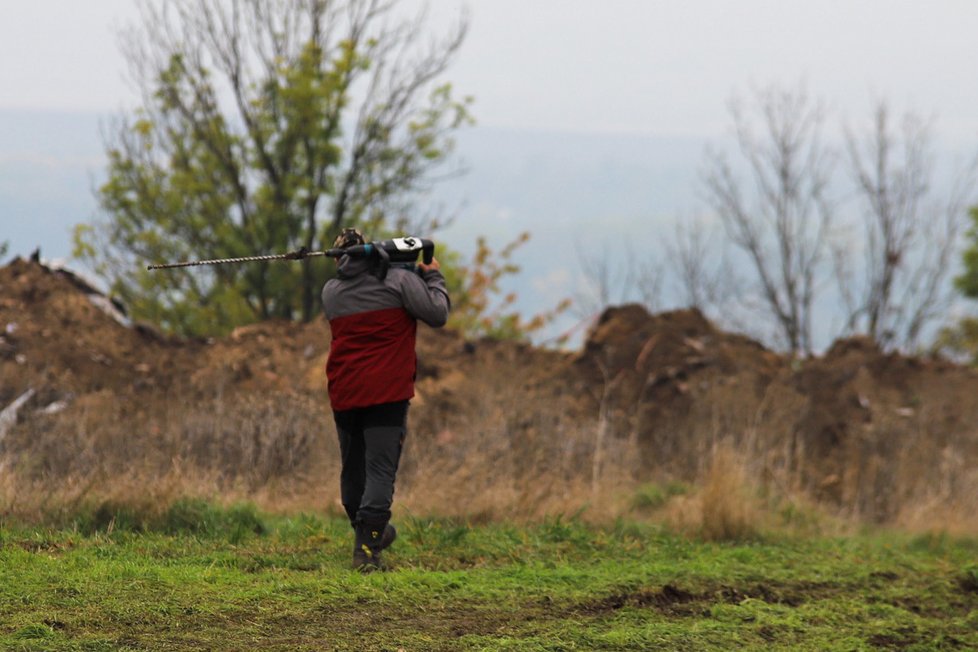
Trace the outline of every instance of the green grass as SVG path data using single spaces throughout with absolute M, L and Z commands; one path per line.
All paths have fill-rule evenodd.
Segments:
M 105 507 L 56 530 L 0 524 L 0 650 L 228 649 L 233 650 L 712 650 L 746 649 L 857 650 L 888 649 L 928 650 L 978 649 L 978 542 L 946 538 L 869 535 L 836 539 L 772 539 L 740 544 L 701 543 L 678 538 L 652 526 L 633 524 L 594 529 L 574 520 L 555 519 L 531 526 L 500 524 L 472 526 L 457 521 L 401 519 L 400 536 L 388 555 L 393 572 L 362 575 L 348 570 L 352 542 L 349 524 L 335 518 L 265 516 L 246 506 L 227 510 L 187 500 L 152 518 Z

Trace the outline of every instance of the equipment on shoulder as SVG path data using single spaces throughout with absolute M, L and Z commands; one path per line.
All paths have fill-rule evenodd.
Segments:
M 432 263 L 435 245 L 433 241 L 412 236 L 391 239 L 339 248 L 332 248 L 325 251 L 310 251 L 304 247 L 288 253 L 192 261 L 149 265 L 148 270 L 166 269 L 183 267 L 277 260 L 300 260 L 306 258 L 324 256 L 338 258 L 345 256 L 356 258 L 374 258 L 376 262 L 375 273 L 380 280 L 385 279 L 391 265 L 413 267 L 420 254 L 425 265 Z
M 431 264 L 434 253 L 434 243 L 430 240 L 410 236 L 327 250 L 326 255 L 334 257 L 346 256 L 355 257 L 376 258 L 375 274 L 379 279 L 383 280 L 392 264 L 396 266 L 403 266 L 412 269 L 421 253 L 424 264 Z

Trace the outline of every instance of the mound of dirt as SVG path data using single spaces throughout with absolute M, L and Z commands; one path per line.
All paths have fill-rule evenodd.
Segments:
M 702 472 L 712 446 L 728 440 L 757 460 L 760 470 L 781 469 L 793 486 L 877 520 L 890 519 L 914 493 L 935 492 L 934 485 L 942 485 L 947 496 L 954 491 L 948 487 L 969 476 L 965 469 L 978 459 L 978 376 L 974 369 L 939 360 L 882 352 L 870 338 L 854 337 L 837 341 L 822 357 L 792 359 L 770 351 L 746 337 L 719 331 L 694 309 L 650 315 L 641 306 L 631 305 L 607 309 L 591 332 L 574 368 L 591 379 L 592 396 L 615 432 L 638 440 L 644 466 L 669 469 L 678 477 L 693 477 Z
M 696 309 L 680 310 L 651 315 L 641 306 L 633 304 L 606 309 L 590 332 L 575 366 L 587 377 L 600 380 L 601 394 L 618 407 L 629 406 L 640 411 L 640 422 L 646 424 L 687 413 L 700 390 L 716 383 L 741 384 L 746 378 L 748 389 L 758 391 L 768 384 L 785 362 L 782 358 L 746 337 L 719 331 Z
M 316 401 L 328 409 L 324 371 L 330 344 L 329 324 L 322 317 L 306 324 L 283 321 L 270 321 L 237 328 L 226 339 L 187 339 L 164 336 L 149 325 L 131 324 L 122 310 L 72 273 L 46 267 L 36 262 L 17 259 L 0 270 L 0 410 L 31 389 L 33 395 L 21 409 L 21 419 L 39 411 L 65 409 L 89 395 L 112 396 L 114 404 L 146 404 L 163 395 L 177 395 L 204 402 L 218 395 L 247 403 L 252 396 Z M 569 354 L 537 350 L 525 344 L 494 342 L 467 342 L 451 332 L 432 329 L 419 325 L 417 397 L 414 401 L 422 423 L 426 414 L 443 415 L 467 410 L 486 385 L 505 384 L 536 395 L 561 394 L 568 383 L 559 380 Z
M 452 442 L 462 424 L 498 417 L 513 440 L 556 437 L 556 418 L 600 423 L 610 437 L 633 442 L 640 454 L 640 469 L 656 469 L 676 478 L 697 477 L 717 442 L 730 440 L 756 459 L 761 473 L 780 468 L 794 485 L 879 519 L 893 516 L 903 494 L 921 490 L 921 484 L 903 480 L 912 476 L 936 486 L 949 474 L 966 472 L 978 458 L 978 377 L 974 371 L 947 362 L 883 353 L 866 337 L 839 341 L 823 356 L 800 360 L 784 357 L 743 336 L 720 331 L 694 309 L 652 315 L 639 305 L 609 308 L 593 326 L 581 351 L 571 354 L 511 342 L 467 341 L 450 331 L 419 328 L 419 371 L 411 427 L 419 436 Z M 33 422 L 57 419 L 63 428 L 81 419 L 92 427 L 137 415 L 140 423 L 165 423 L 175 399 L 207 411 L 211 405 L 255 406 L 275 402 L 286 412 L 314 411 L 313 423 L 329 423 L 324 369 L 329 349 L 329 326 L 322 318 L 307 324 L 275 321 L 239 328 L 226 338 L 203 340 L 172 338 L 129 320 L 122 310 L 72 273 L 18 259 L 0 270 L 0 427 L 0 452 L 5 437 Z

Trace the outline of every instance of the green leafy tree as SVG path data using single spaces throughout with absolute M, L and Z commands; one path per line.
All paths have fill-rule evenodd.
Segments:
M 237 256 L 326 247 L 344 226 L 358 226 L 372 233 L 387 229 L 431 229 L 436 223 L 427 217 L 403 218 L 415 212 L 415 202 L 446 169 L 455 130 L 469 121 L 468 99 L 458 101 L 441 78 L 466 33 L 464 21 L 440 42 L 424 36 L 423 19 L 399 19 L 396 3 L 379 0 L 173 0 L 144 4 L 141 29 L 125 48 L 132 75 L 142 94 L 141 107 L 113 124 L 105 137 L 108 160 L 107 180 L 97 192 L 105 220 L 76 227 L 74 252 L 105 277 L 136 318 L 153 321 L 172 331 L 190 334 L 222 333 L 238 324 L 274 317 L 310 320 L 318 311 L 318 291 L 329 269 L 323 259 L 189 268 L 164 272 L 146 272 L 146 262 Z
M 945 327 L 938 334 L 933 347 L 935 351 L 949 355 L 962 362 L 969 361 L 973 364 L 978 365 L 978 318 L 972 317 L 965 317 L 952 326 Z
M 934 345 L 935 349 L 963 359 L 968 359 L 974 364 L 978 364 L 978 317 L 964 317 L 955 324 L 941 330 Z M 967 232 L 968 243 L 963 253 L 964 272 L 955 279 L 955 286 L 965 297 L 978 300 L 978 206 L 970 209 L 971 228 Z
M 955 279 L 955 284 L 958 290 L 965 296 L 972 299 L 978 299 L 978 207 L 974 207 L 968 212 L 972 223 L 970 228 L 967 232 L 968 245 L 963 254 L 964 272 Z

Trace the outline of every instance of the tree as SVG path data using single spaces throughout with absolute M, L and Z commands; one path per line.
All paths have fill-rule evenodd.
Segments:
M 132 76 L 142 95 L 141 108 L 112 125 L 105 139 L 109 162 L 107 180 L 98 190 L 98 200 L 108 220 L 76 229 L 76 254 L 90 261 L 137 317 L 154 321 L 171 330 L 187 333 L 219 333 L 243 322 L 275 317 L 311 319 L 316 313 L 318 290 L 327 271 L 323 259 L 305 259 L 301 264 L 273 263 L 217 266 L 162 273 L 143 271 L 145 261 L 238 256 L 328 246 L 342 227 L 356 225 L 373 234 L 403 227 L 416 198 L 436 180 L 452 150 L 452 133 L 468 120 L 468 102 L 454 99 L 449 85 L 439 81 L 465 37 L 464 21 L 441 42 L 424 36 L 422 19 L 399 19 L 393 2 L 378 0 L 161 0 L 162 4 L 144 3 L 141 29 L 125 48 Z
M 845 246 L 837 247 L 835 253 L 840 290 L 848 311 L 847 330 L 866 333 L 883 348 L 914 348 L 926 326 L 947 314 L 953 299 L 952 286 L 947 282 L 962 231 L 966 202 L 974 183 L 974 165 L 960 172 L 943 201 L 932 199 L 934 166 L 929 125 L 911 112 L 904 116 L 898 132 L 893 129 L 887 104 L 881 101 L 875 108 L 872 127 L 862 137 L 846 130 L 847 153 L 857 197 L 863 208 L 861 224 L 864 235 L 855 251 Z
M 504 279 L 518 274 L 522 268 L 513 261 L 514 253 L 530 239 L 530 232 L 524 232 L 495 252 L 483 237 L 478 238 L 476 251 L 469 261 L 463 262 L 452 252 L 446 252 L 445 258 L 449 264 L 444 267 L 447 286 L 453 302 L 448 325 L 466 337 L 486 337 L 491 339 L 525 341 L 551 323 L 571 306 L 570 298 L 561 299 L 554 307 L 540 311 L 528 318 L 523 317 L 515 307 L 518 297 L 514 291 L 503 294 L 501 283 Z M 554 339 L 559 345 L 566 339 L 562 336 Z
M 739 299 L 740 293 L 735 272 L 732 268 L 717 229 L 702 217 L 688 219 L 680 219 L 676 221 L 671 241 L 667 242 L 666 248 L 670 266 L 677 281 L 679 301 L 686 307 L 694 308 L 711 317 L 735 327 L 740 328 L 736 318 L 727 308 L 730 303 Z
M 962 360 L 967 360 L 978 366 L 978 318 L 971 316 L 961 317 L 956 323 L 942 328 L 935 341 L 934 348 Z M 964 271 L 954 279 L 955 288 L 964 296 L 971 299 L 978 299 L 978 206 L 970 208 L 969 214 L 971 225 L 967 232 L 967 245 L 962 254 Z
M 972 317 L 964 317 L 954 324 L 945 327 L 940 330 L 935 340 L 933 349 L 960 362 L 978 365 L 978 318 Z
M 967 232 L 968 244 L 963 253 L 964 272 L 955 279 L 955 286 L 964 296 L 973 299 L 978 299 L 978 207 L 972 207 L 969 213 L 971 225 Z
M 752 104 L 745 108 L 736 100 L 730 104 L 738 148 L 750 180 L 744 185 L 722 153 L 710 152 L 702 178 L 706 200 L 721 218 L 730 242 L 745 255 L 755 278 L 762 304 L 773 321 L 780 340 L 793 353 L 811 352 L 812 346 L 812 317 L 818 279 L 826 254 L 832 213 L 826 190 L 830 174 L 830 156 L 820 139 L 825 114 L 819 104 L 811 101 L 804 90 L 782 90 L 772 87 L 755 91 Z
M 665 275 L 662 266 L 654 262 L 654 257 L 637 253 L 629 241 L 610 243 L 606 242 L 598 249 L 596 243 L 589 243 L 585 246 L 579 242 L 575 245 L 580 280 L 575 289 L 572 308 L 577 317 L 590 321 L 596 319 L 601 312 L 611 305 L 632 302 L 639 302 L 652 313 L 661 308 L 662 283 Z

